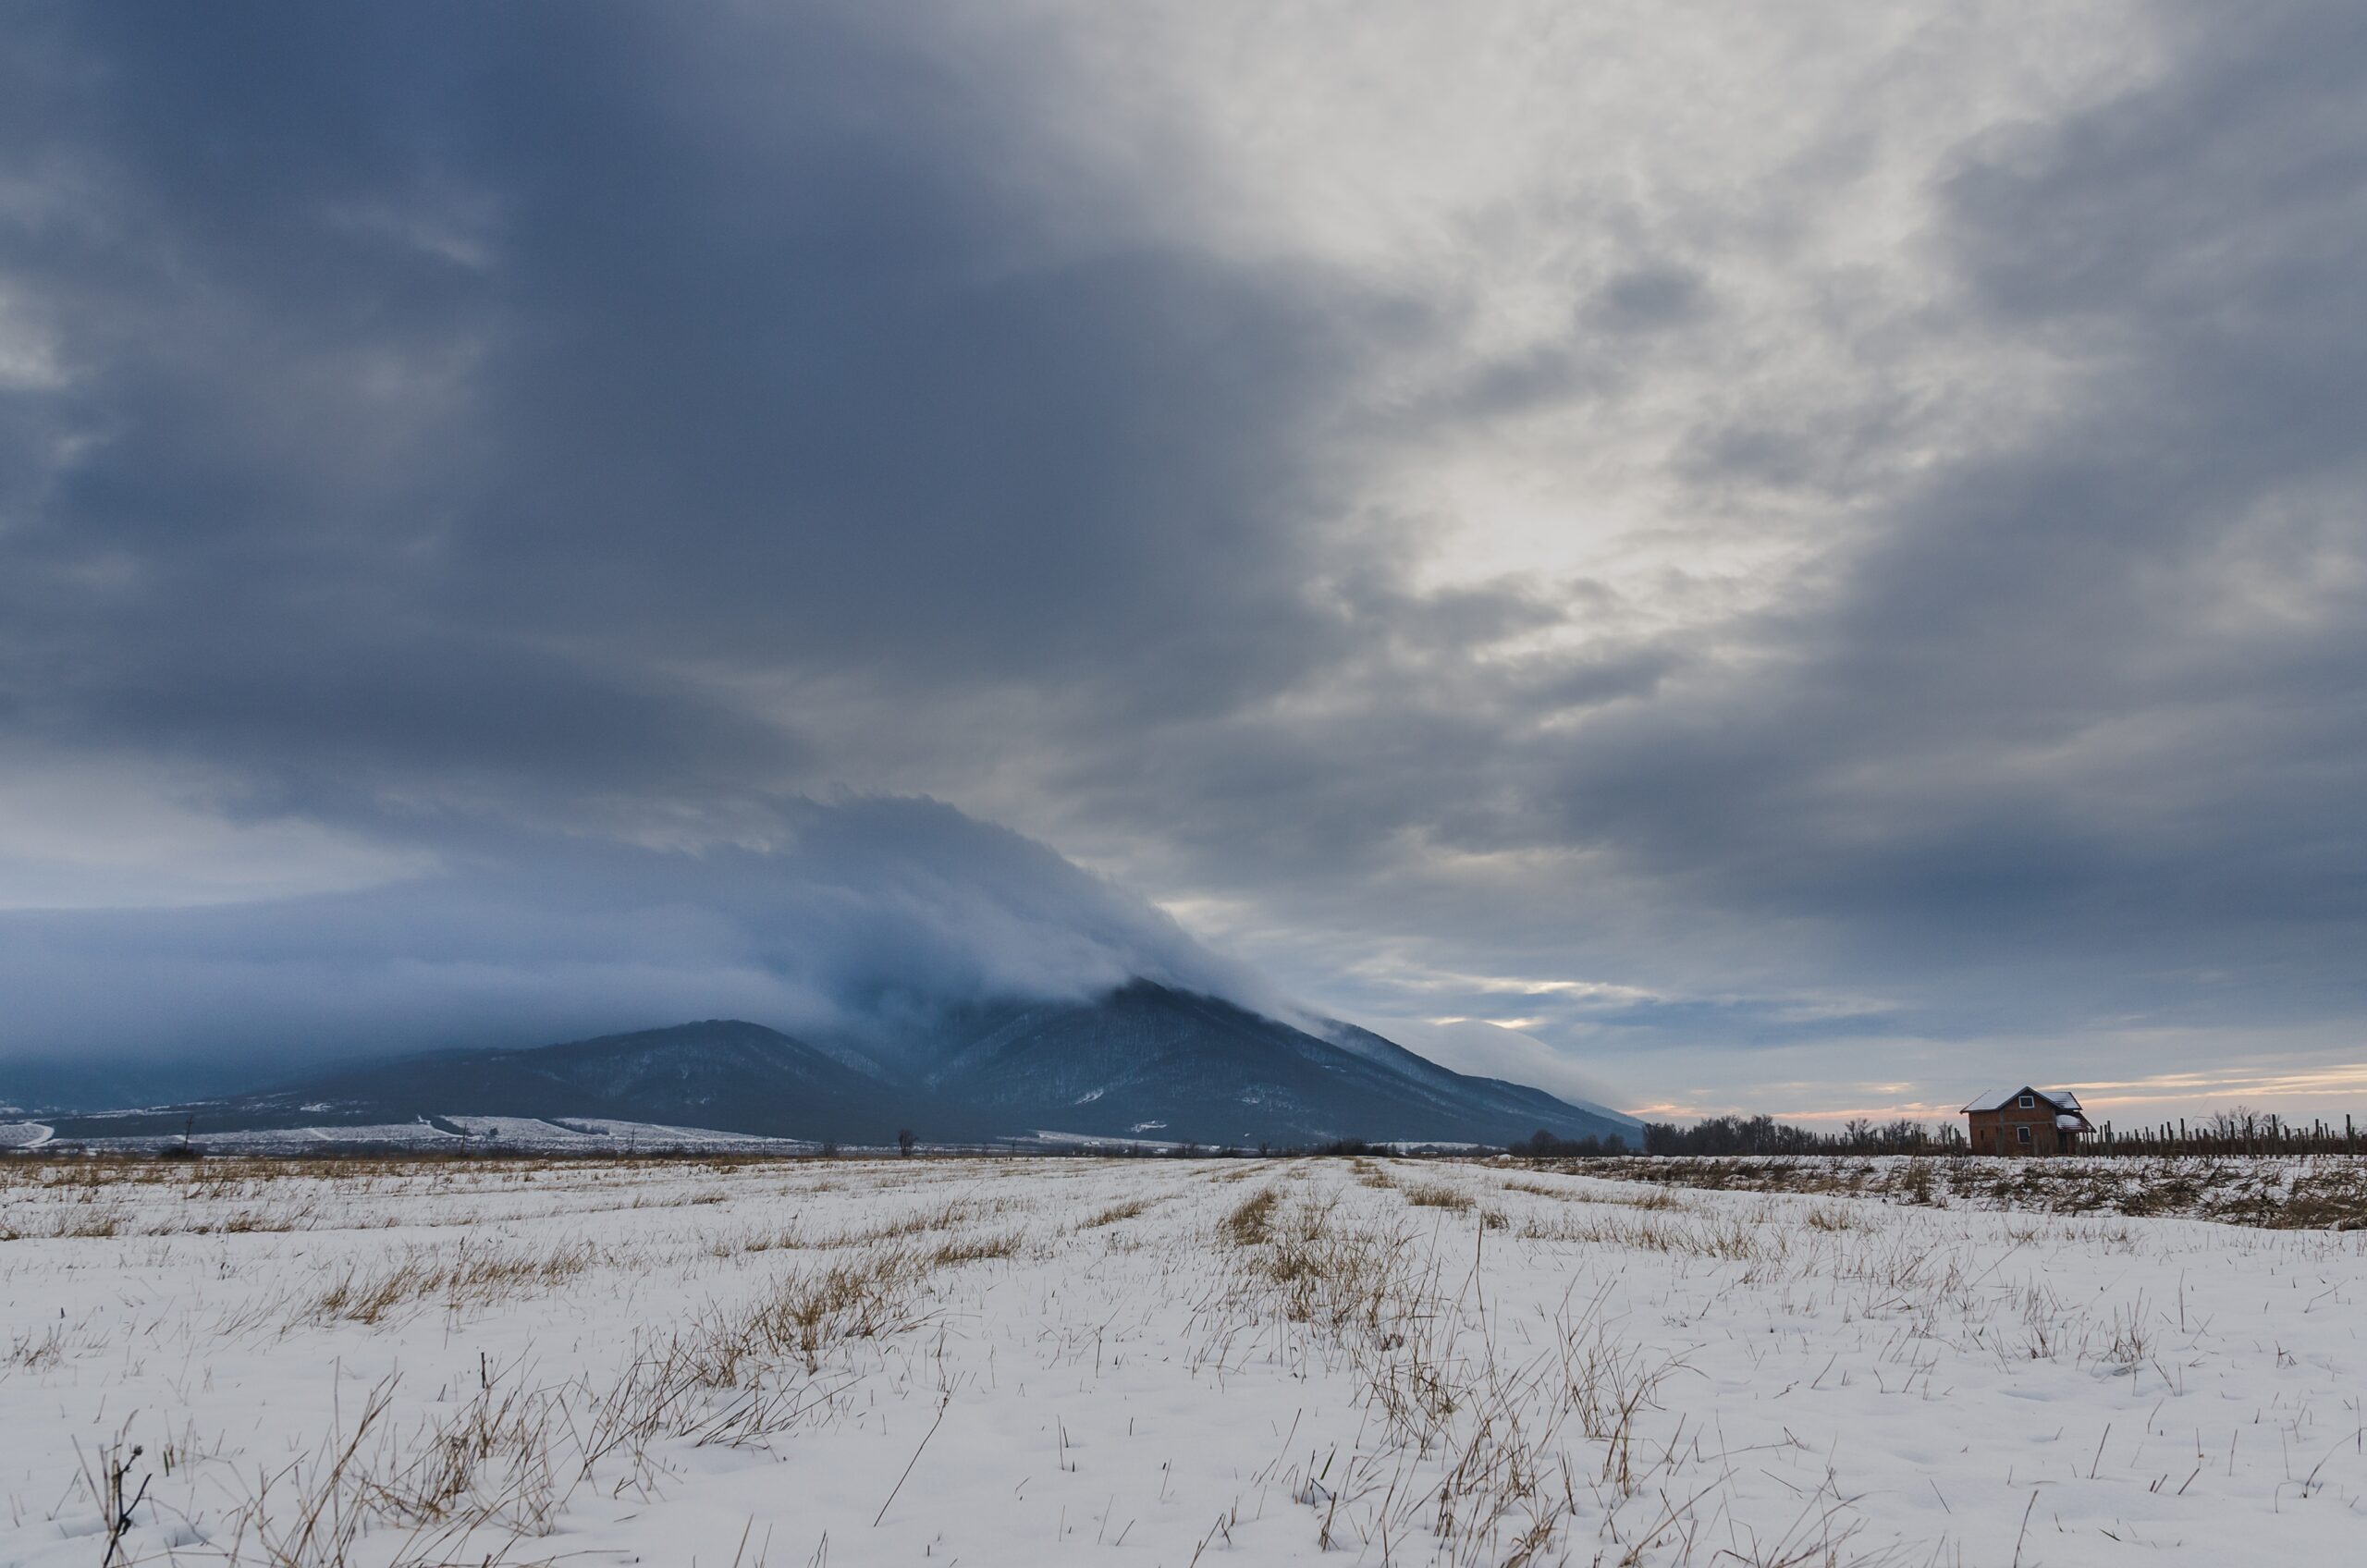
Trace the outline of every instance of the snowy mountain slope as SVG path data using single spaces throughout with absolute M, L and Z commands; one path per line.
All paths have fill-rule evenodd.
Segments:
M 1502 1144 L 1543 1129 L 1561 1136 L 1634 1136 L 1634 1123 L 1574 1107 L 1537 1089 L 1453 1072 L 1365 1031 L 1340 1024 L 1352 1043 L 1321 1036 L 1217 998 L 1138 980 L 1092 1001 L 1011 1004 L 965 1010 L 908 1047 L 909 1067 L 951 1136 L 988 1136 L 1026 1130 L 1120 1137 L 1145 1135 L 1216 1144 L 1306 1144 L 1342 1137 Z
M 60 1137 L 112 1137 L 178 1133 L 190 1117 L 211 1131 L 302 1125 L 326 1127 L 488 1117 L 558 1118 L 668 1123 L 736 1133 L 891 1143 L 899 1096 L 894 1087 L 797 1038 L 742 1021 L 706 1022 L 521 1050 L 443 1053 L 342 1069 L 269 1092 L 139 1113 L 52 1119 Z
M 1331 1039 L 1216 998 L 1139 980 L 1093 1000 L 988 1004 L 960 1010 L 884 1043 L 800 1039 L 751 1023 L 714 1021 L 521 1050 L 458 1052 L 350 1067 L 261 1093 L 146 1111 L 53 1119 L 59 1139 L 170 1136 L 195 1119 L 204 1131 L 380 1126 L 424 1120 L 449 1129 L 486 1117 L 654 1122 L 733 1133 L 879 1146 L 906 1126 L 939 1143 L 1056 1134 L 1243 1145 L 1303 1145 L 1350 1137 L 1379 1141 L 1504 1144 L 1543 1130 L 1563 1137 L 1635 1137 L 1635 1124 L 1527 1086 L 1451 1072 L 1368 1032 L 1334 1024 Z

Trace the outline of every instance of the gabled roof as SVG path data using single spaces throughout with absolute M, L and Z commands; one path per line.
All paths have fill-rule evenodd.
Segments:
M 2043 1090 L 2024 1085 L 1977 1099 L 1962 1108 L 1964 1112 L 2000 1110 L 2025 1094 L 2030 1094 L 2054 1107 L 2060 1111 L 2079 1115 L 2083 1113 L 2077 1096 L 2067 1089 Z

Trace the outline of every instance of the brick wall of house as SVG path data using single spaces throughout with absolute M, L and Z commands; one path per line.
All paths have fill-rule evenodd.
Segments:
M 1968 1112 L 1969 1133 L 1973 1152 L 2009 1155 L 2050 1155 L 2064 1152 L 2067 1145 L 2054 1126 L 2055 1109 L 2042 1097 L 2032 1096 L 2033 1104 L 2026 1109 L 2011 1101 L 2002 1110 Z M 2017 1129 L 2028 1127 L 2030 1142 L 2023 1142 Z

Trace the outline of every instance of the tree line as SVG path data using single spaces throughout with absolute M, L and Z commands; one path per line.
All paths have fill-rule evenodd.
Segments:
M 1933 1127 L 1906 1118 L 1882 1123 L 1864 1118 L 1848 1121 L 1840 1131 L 1825 1132 L 1783 1122 L 1764 1114 L 1752 1116 L 1727 1115 L 1709 1118 L 1691 1126 L 1648 1122 L 1642 1127 L 1640 1150 L 1617 1137 L 1560 1138 L 1541 1130 L 1509 1150 L 1526 1158 L 1576 1158 L 1613 1157 L 1638 1153 L 1655 1156 L 1706 1156 L 1963 1153 L 1968 1146 L 1965 1129 L 1949 1122 Z
M 1763 1114 L 1713 1116 L 1690 1126 L 1647 1122 L 1642 1129 L 1640 1153 L 1654 1156 L 1957 1155 L 1969 1152 L 1966 1128 L 1953 1121 L 1933 1126 L 1907 1118 L 1883 1121 L 1858 1117 L 1830 1132 L 1782 1122 Z M 2121 1129 L 2107 1121 L 2080 1142 L 2079 1153 L 2091 1156 L 2367 1154 L 2367 1139 L 2349 1115 L 2338 1124 L 2321 1118 L 2301 1123 L 2239 1106 L 2190 1123 L 2183 1118 L 2137 1129 Z M 1557 1158 L 1607 1158 L 1640 1152 L 1616 1138 L 1563 1139 L 1542 1131 L 1510 1146 L 1516 1157 Z

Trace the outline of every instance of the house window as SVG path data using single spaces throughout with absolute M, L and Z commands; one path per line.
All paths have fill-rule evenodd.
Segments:
M 2034 1104 L 2034 1097 L 2030 1095 L 2026 1094 L 2019 1096 L 2018 1104 L 2021 1109 L 2031 1109 Z
M 2017 1143 L 2027 1145 L 2032 1143 L 2032 1135 L 2030 1127 L 2026 1124 L 2017 1124 Z

